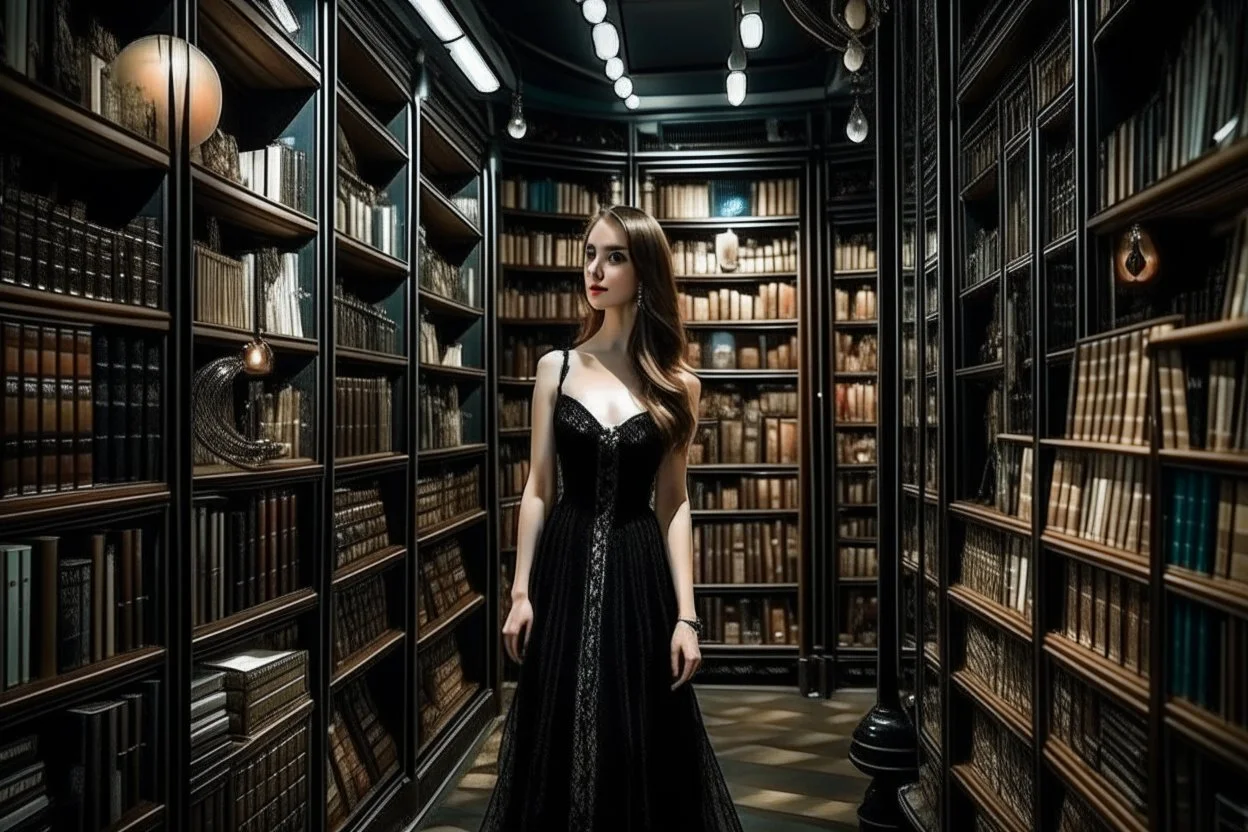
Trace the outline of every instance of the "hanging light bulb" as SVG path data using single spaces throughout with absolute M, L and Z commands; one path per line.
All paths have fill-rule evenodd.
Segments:
M 619 57 L 612 57 L 606 61 L 605 68 L 605 72 L 608 79 L 614 81 L 618 79 L 623 75 L 624 69 L 624 65 L 622 61 Z
M 592 25 L 596 25 L 605 19 L 607 9 L 606 8 L 605 0 L 584 0 L 581 6 L 584 19 Z
M 637 109 L 639 105 L 639 97 L 635 94 L 631 94 L 623 101 L 626 107 L 631 110 Z
M 619 37 L 616 28 L 609 22 L 599 22 L 592 28 L 592 38 L 596 56 L 604 61 L 617 56 L 619 51 Z
M 628 98 L 633 92 L 633 83 L 628 76 L 622 76 L 615 82 L 614 87 L 615 94 L 622 99 Z
M 867 138 L 869 126 L 865 115 L 860 106 L 858 99 L 856 97 L 846 125 L 846 134 L 849 139 L 856 143 L 862 143 Z
M 513 96 L 511 117 L 507 125 L 508 132 L 511 137 L 518 140 L 523 138 L 527 132 L 527 124 L 523 116 L 522 101 L 520 93 L 518 89 Z
M 759 0 L 741 0 L 741 18 L 739 24 L 740 41 L 746 49 L 756 49 L 761 45 L 763 38 L 763 21 L 761 16 Z
M 865 60 L 865 49 L 858 39 L 855 37 L 850 39 L 843 57 L 843 61 L 845 68 L 851 72 L 857 72 L 862 66 Z
M 862 30 L 866 23 L 867 11 L 865 0 L 848 0 L 845 5 L 844 16 L 846 23 L 852 30 L 857 31 Z
M 737 70 L 729 73 L 726 80 L 726 90 L 729 103 L 733 106 L 740 106 L 746 97 L 747 83 L 746 75 L 744 71 Z
M 249 375 L 267 375 L 273 370 L 274 355 L 271 346 L 260 337 L 248 342 L 242 349 L 243 371 Z

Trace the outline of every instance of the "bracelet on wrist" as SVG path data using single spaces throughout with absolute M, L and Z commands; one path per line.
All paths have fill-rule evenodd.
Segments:
M 700 618 L 678 618 L 678 622 L 684 623 L 694 630 L 696 635 L 701 636 L 703 628 L 703 623 Z

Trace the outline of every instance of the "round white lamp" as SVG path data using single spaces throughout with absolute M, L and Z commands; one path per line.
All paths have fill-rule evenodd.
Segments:
M 150 101 L 154 102 L 158 135 L 169 137 L 169 106 L 165 106 L 172 85 L 173 98 L 172 105 L 174 123 L 180 131 L 184 117 L 189 123 L 189 141 L 192 148 L 199 145 L 212 135 L 220 119 L 223 93 L 220 78 L 214 66 L 204 53 L 187 41 L 167 35 L 150 35 L 129 43 L 117 56 L 110 67 L 115 79 L 137 86 Z

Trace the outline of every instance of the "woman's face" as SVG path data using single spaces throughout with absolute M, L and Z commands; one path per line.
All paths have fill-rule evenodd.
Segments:
M 625 231 L 614 218 L 607 216 L 596 222 L 590 231 L 586 242 L 584 278 L 586 294 L 591 307 L 596 310 L 604 310 L 611 307 L 635 302 L 638 285 L 638 279 Z

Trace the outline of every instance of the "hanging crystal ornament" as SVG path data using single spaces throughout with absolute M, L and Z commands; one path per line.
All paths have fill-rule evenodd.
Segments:
M 1125 262 L 1125 266 L 1132 276 L 1138 278 L 1142 272 L 1146 264 L 1145 259 L 1140 247 L 1141 233 L 1138 224 L 1131 227 L 1130 234 L 1130 240 L 1131 248 Z
M 865 60 L 865 48 L 855 35 L 850 41 L 843 56 L 843 62 L 846 69 L 851 72 L 858 72 L 862 67 Z
M 851 30 L 857 32 L 862 30 L 865 26 L 867 22 L 867 6 L 865 0 L 848 0 L 845 5 L 844 12 L 844 20 Z
M 855 143 L 861 143 L 865 141 L 868 135 L 869 127 L 867 120 L 856 96 L 846 126 L 846 136 Z

